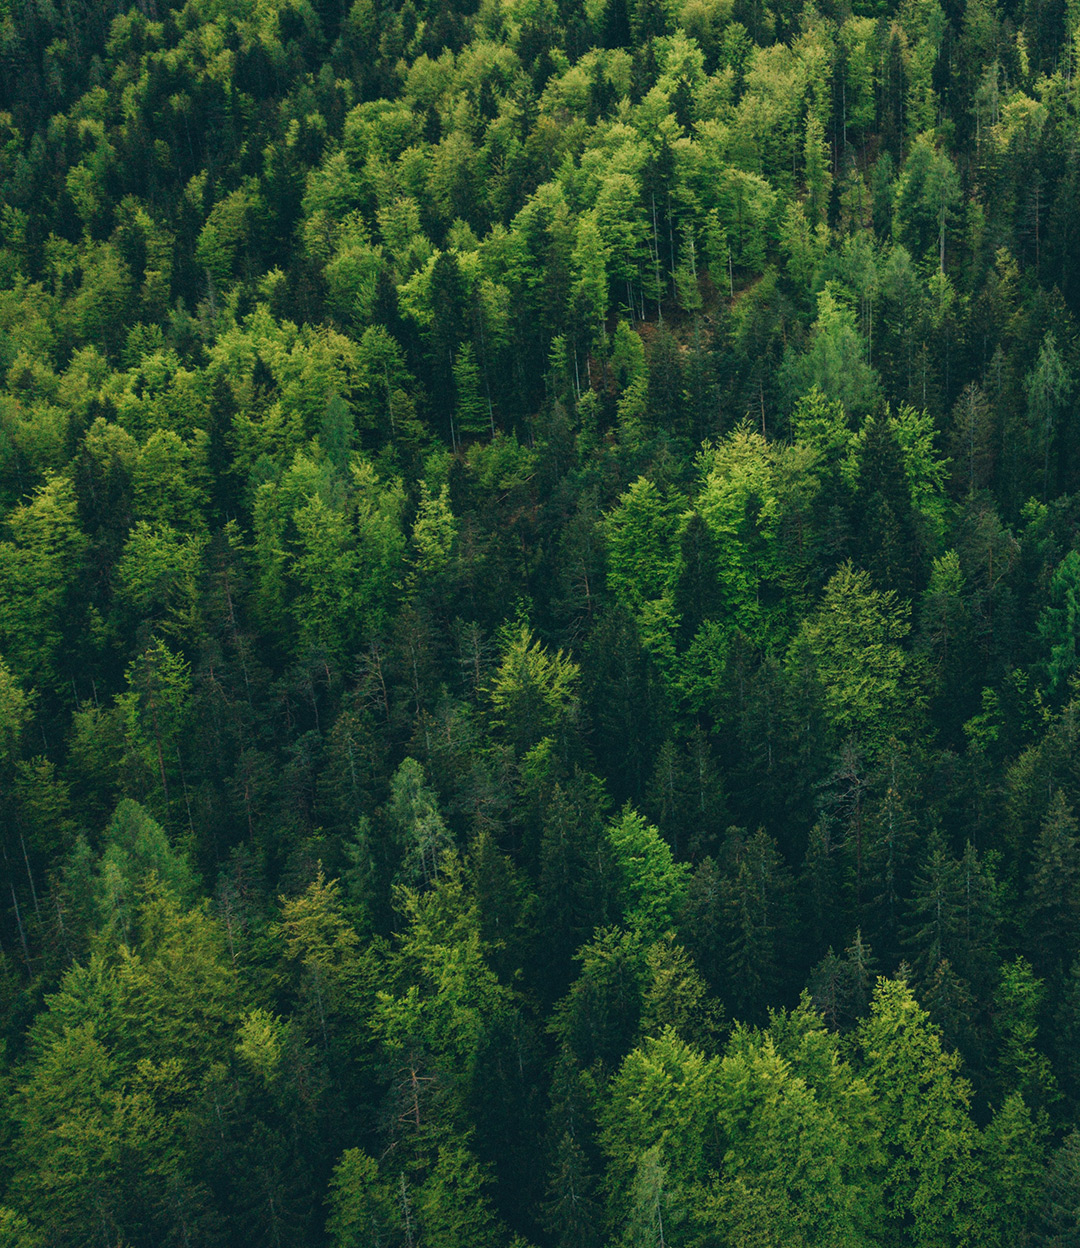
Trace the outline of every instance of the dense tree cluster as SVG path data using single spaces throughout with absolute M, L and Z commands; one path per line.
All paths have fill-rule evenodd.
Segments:
M 1076 1245 L 1080 1220 L 1080 30 L 1076 0 L 234 0 L 142 0 L 136 5 L 0 1 L 0 1247 L 101 1248 L 189 1245 L 433 1248 L 853 1248 Z

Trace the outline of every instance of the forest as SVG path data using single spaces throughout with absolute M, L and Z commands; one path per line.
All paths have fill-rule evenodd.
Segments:
M 1080 1219 L 1080 0 L 135 0 L 0 0 L 0 1248 L 1078 1248 Z

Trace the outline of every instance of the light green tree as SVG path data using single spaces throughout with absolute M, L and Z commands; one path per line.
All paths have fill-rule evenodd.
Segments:
M 335 1168 L 330 1183 L 330 1215 L 327 1220 L 326 1228 L 336 1248 L 382 1248 L 390 1243 L 399 1225 L 400 1208 L 392 1184 L 380 1178 L 377 1162 L 357 1147 L 344 1151 Z
M 69 623 L 68 604 L 78 585 L 87 542 L 78 524 L 76 496 L 69 480 L 57 476 L 46 482 L 27 503 L 17 506 L 6 519 L 10 539 L 0 543 L 0 647 L 16 674 L 33 686 L 51 686 L 59 679 L 62 659 L 60 650 L 63 634 Z
M 605 248 L 600 230 L 594 218 L 587 214 L 580 218 L 572 259 L 575 274 L 571 290 L 571 306 L 593 342 L 602 346 L 605 337 L 604 328 L 608 303 L 608 280 Z
M 618 820 L 609 826 L 607 835 L 616 876 L 615 896 L 626 926 L 646 940 L 659 938 L 671 927 L 684 902 L 690 871 L 689 864 L 675 862 L 669 847 L 655 828 L 627 805 Z
M 166 522 L 153 523 L 139 520 L 131 531 L 117 568 L 118 587 L 121 600 L 152 622 L 167 636 L 184 644 L 196 642 L 201 627 L 199 605 L 200 594 L 199 577 L 208 538 L 200 533 L 184 535 Z
M 790 400 L 794 402 L 815 386 L 828 398 L 841 402 L 849 413 L 867 413 L 878 398 L 880 382 L 876 372 L 867 361 L 866 347 L 859 333 L 854 312 L 840 289 L 828 282 L 817 298 L 817 316 L 812 327 L 806 352 L 800 355 L 789 347 L 782 368 L 782 381 Z
M 896 1225 L 908 1225 L 911 1244 L 927 1248 L 946 1243 L 959 1246 L 979 1243 L 984 1232 L 985 1194 L 978 1168 L 978 1134 L 970 1115 L 971 1087 L 960 1071 L 960 1056 L 943 1048 L 940 1035 L 904 980 L 879 980 L 869 1015 L 858 1030 L 859 1065 L 873 1093 L 881 1118 L 881 1138 L 889 1156 L 884 1191 L 888 1216 Z
M 413 758 L 405 758 L 391 779 L 387 816 L 399 842 L 399 852 L 402 858 L 402 878 L 412 887 L 427 886 L 438 880 L 441 862 L 446 852 L 453 848 L 453 839 L 440 813 L 435 793 L 427 783 L 422 765 Z
M 850 736 L 871 752 L 877 751 L 891 735 L 901 734 L 919 705 L 919 691 L 911 663 L 902 645 L 910 630 L 910 606 L 893 592 L 873 589 L 869 575 L 845 563 L 827 583 L 820 608 L 803 623 L 788 653 L 789 667 L 807 669 L 821 685 L 827 715 L 840 736 Z
M 640 477 L 621 496 L 617 506 L 605 519 L 604 529 L 608 552 L 608 584 L 616 598 L 635 618 L 645 645 L 661 654 L 668 654 L 672 648 L 672 635 L 677 624 L 673 604 L 678 528 L 676 507 L 648 478 Z
M 821 119 L 811 111 L 807 116 L 804 145 L 804 158 L 807 216 L 814 227 L 828 222 L 829 201 L 832 187 L 831 162 L 829 150 L 826 143 Z
M 460 432 L 475 435 L 490 431 L 494 435 L 494 425 L 489 405 L 481 393 L 481 379 L 475 356 L 475 351 L 471 343 L 464 343 L 457 352 L 453 364 L 453 372 L 455 396 L 455 421 Z
M 301 895 L 293 898 L 281 897 L 281 918 L 275 929 L 284 941 L 286 958 L 301 972 L 301 992 L 314 1006 L 324 1047 L 329 1048 L 331 1016 L 343 1013 L 347 1015 L 352 1004 L 359 962 L 359 936 L 344 916 L 340 894 L 340 886 L 336 880 L 327 881 L 321 867 L 316 878 Z
M 534 636 L 528 625 L 522 624 L 506 630 L 501 659 L 490 688 L 493 723 L 521 756 L 545 736 L 558 737 L 574 729 L 579 715 L 578 688 L 580 673 L 578 666 L 560 650 L 553 655 Z

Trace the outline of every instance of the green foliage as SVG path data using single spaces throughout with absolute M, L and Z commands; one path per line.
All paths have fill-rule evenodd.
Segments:
M 674 563 L 674 546 L 677 529 L 677 517 L 653 482 L 640 477 L 620 499 L 618 507 L 608 518 L 605 526 L 608 548 L 608 584 L 617 601 L 636 616 L 643 643 L 662 654 L 671 648 L 671 632 L 677 623 L 674 617 L 671 580 Z
M 797 450 L 782 450 L 744 424 L 719 443 L 703 447 L 699 460 L 701 487 L 695 504 L 713 539 L 723 623 L 759 641 L 784 631 L 784 592 L 789 588 L 798 567 L 795 555 L 784 541 L 784 532 L 803 500 L 784 488 L 793 468 L 797 474 Z M 812 480 L 806 483 L 811 494 L 816 484 Z
M 14 509 L 6 519 L 10 540 L 0 543 L 0 644 L 16 672 L 32 683 L 51 684 L 61 677 L 61 647 L 68 621 L 69 602 L 78 584 L 86 540 L 79 526 L 74 492 L 69 482 L 57 476 L 41 487 L 30 501 Z
M 330 1186 L 331 1214 L 327 1221 L 327 1230 L 337 1248 L 364 1248 L 368 1245 L 382 1243 L 391 1233 L 397 1218 L 395 1194 L 390 1186 L 379 1179 L 377 1162 L 359 1149 L 346 1150 L 335 1167 Z
M 535 637 L 526 624 L 506 631 L 502 659 L 492 681 L 490 692 L 494 723 L 520 756 L 548 735 L 557 738 L 572 730 L 578 714 L 577 688 L 580 672 L 578 666 L 560 650 L 552 656 Z
M 103 918 L 110 916 L 121 924 L 120 931 L 126 933 L 130 920 L 130 914 L 139 890 L 150 876 L 154 876 L 183 903 L 191 903 L 197 894 L 197 881 L 186 858 L 171 847 L 165 830 L 137 803 L 127 799 L 120 802 L 106 831 L 100 861 L 97 891 Z
M 817 296 L 817 318 L 811 329 L 808 349 L 801 355 L 791 352 L 785 363 L 785 384 L 792 399 L 816 387 L 828 398 L 840 402 L 848 412 L 865 413 L 873 408 L 879 396 L 879 385 L 876 373 L 866 360 L 866 352 L 858 333 L 855 314 L 828 284 Z
M 923 133 L 917 137 L 896 186 L 893 230 L 898 240 L 916 257 L 921 257 L 936 248 L 940 271 L 945 272 L 946 242 L 953 216 L 960 200 L 960 179 L 948 154 L 935 146 L 932 133 Z
M 674 862 L 669 848 L 657 831 L 628 806 L 618 821 L 611 825 L 607 832 L 613 866 L 618 882 L 615 889 L 616 903 L 628 928 L 646 938 L 660 936 L 670 927 L 684 900 L 689 869 L 687 864 Z
M 425 1242 L 436 1248 L 454 1248 L 465 1243 L 483 1248 L 494 1248 L 502 1239 L 497 1222 L 486 1199 L 484 1175 L 465 1149 L 458 1147 L 440 1148 L 435 1168 L 424 1187 L 417 1207 Z
M 402 876 L 411 886 L 428 885 L 437 879 L 444 854 L 453 847 L 452 839 L 439 810 L 435 795 L 426 782 L 422 766 L 413 759 L 405 759 L 390 782 L 390 798 L 387 813 L 389 822 L 395 833 L 402 859 Z
M 0 735 L 0 765 L 7 766 L 17 754 L 24 729 L 32 711 L 33 697 L 22 689 L 5 663 L 0 658 Z
M 36 1210 L 48 1239 L 58 1244 L 95 1242 L 100 1236 L 165 1231 L 169 1190 L 196 1195 L 184 1173 L 183 1141 L 196 1108 L 200 1086 L 226 1054 L 237 1007 L 237 978 L 226 960 L 221 932 L 202 906 L 183 910 L 176 897 L 152 880 L 139 894 L 133 917 L 134 946 L 95 953 L 88 965 L 71 968 L 35 1026 L 32 1053 L 14 1098 L 20 1178 L 12 1194 Z
M 1080 1094 L 1080 678 L 1077 671 L 1080 313 L 1077 4 L 860 0 L 851 6 L 717 0 L 516 0 L 494 3 L 29 4 L 0 1 L 0 1212 L 0 1243 L 125 1248 L 375 1244 L 388 1248 L 788 1245 L 1056 1245 L 1077 1238 Z
M 904 733 L 904 720 L 911 715 L 917 694 L 908 657 L 900 644 L 908 634 L 910 609 L 891 589 L 885 592 L 872 588 L 869 575 L 846 564 L 828 581 L 820 609 L 805 621 L 789 653 L 789 663 L 807 666 L 821 686 L 827 715 L 838 733 L 852 735 L 866 750 L 879 750 L 889 736 Z
M 1047 1057 L 1037 1048 L 1038 1018 L 1044 994 L 1044 985 L 1035 976 L 1029 963 L 1021 957 L 1002 967 L 1001 977 L 994 1001 L 996 1009 L 995 1030 L 999 1039 L 999 1079 L 1002 1087 L 1019 1094 L 1028 1107 L 1039 1109 L 1055 1098 L 1054 1078 Z
M 865 1077 L 882 1115 L 881 1139 L 888 1157 L 884 1188 L 887 1216 L 899 1223 L 909 1222 L 914 1244 L 978 1242 L 985 1210 L 977 1163 L 977 1133 L 969 1115 L 971 1087 L 960 1073 L 960 1057 L 943 1049 L 939 1035 L 903 980 L 880 980 L 868 1017 L 859 1028 L 858 1041 Z
M 1048 673 L 1051 691 L 1057 691 L 1075 670 L 1080 659 L 1077 654 L 1077 634 L 1080 629 L 1080 553 L 1070 550 L 1055 571 L 1050 586 L 1050 602 L 1041 615 L 1038 624 L 1040 636 L 1049 647 Z
M 662 1148 L 672 1167 L 670 1177 L 685 1188 L 706 1178 L 710 1169 L 713 1121 L 718 1111 L 720 1059 L 709 1058 L 679 1039 L 673 1030 L 666 1030 L 629 1054 L 614 1077 L 606 1100 L 602 1129 L 604 1146 L 611 1159 L 609 1177 L 616 1207 L 625 1218 L 632 1207 L 638 1159 L 649 1149 Z

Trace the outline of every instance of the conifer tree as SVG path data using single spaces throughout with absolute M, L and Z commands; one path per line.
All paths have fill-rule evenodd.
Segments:
M 1033 861 L 1025 901 L 1027 936 L 1034 964 L 1041 973 L 1058 979 L 1080 951 L 1080 844 L 1075 817 L 1061 790 L 1054 794 L 1034 847 Z

